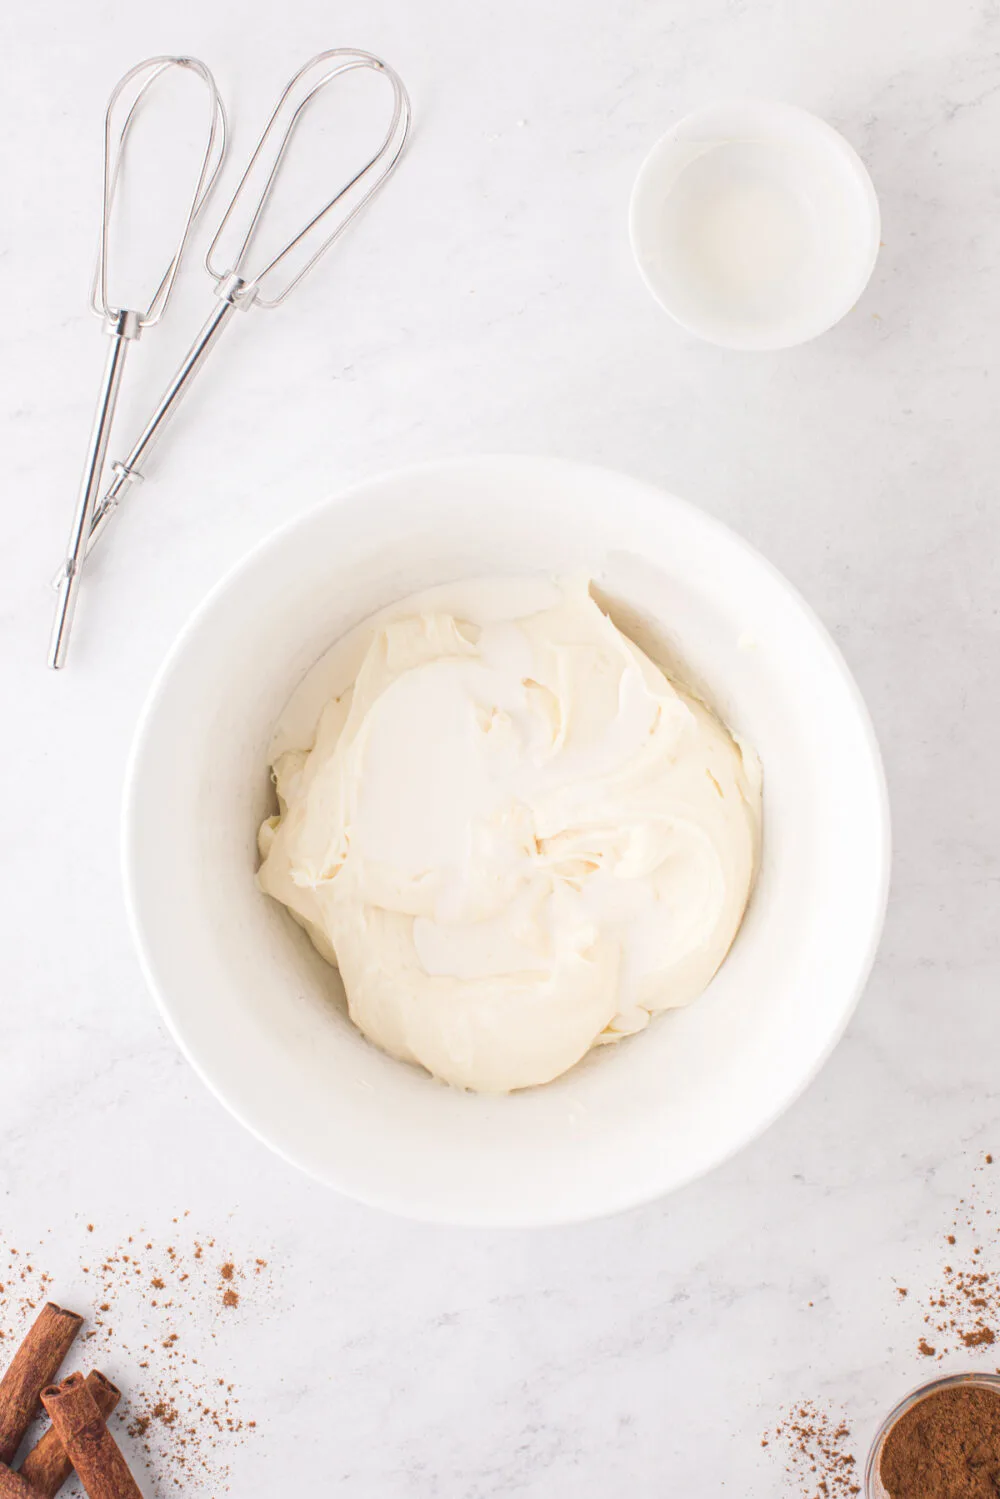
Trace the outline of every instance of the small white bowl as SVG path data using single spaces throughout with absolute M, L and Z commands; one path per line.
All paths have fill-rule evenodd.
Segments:
M 201 1078 L 257 1137 L 315 1177 L 363 1201 L 421 1219 L 481 1224 L 544 1224 L 585 1219 L 635 1205 L 691 1180 L 742 1147 L 788 1106 L 818 1069 L 845 1027 L 871 965 L 882 922 L 888 871 L 888 807 L 877 747 L 859 693 L 828 635 L 787 582 L 733 533 L 698 509 L 625 475 L 552 459 L 484 457 L 427 465 L 374 479 L 319 507 L 265 541 L 216 587 L 182 632 L 152 690 L 140 723 L 127 778 L 123 830 L 125 891 L 140 961 L 169 1026 Z M 667 664 L 679 656 L 690 680 L 761 753 L 765 780 L 764 854 L 754 897 L 735 946 L 706 993 L 688 1009 L 658 1018 L 643 1034 L 597 1051 L 553 1084 L 500 1099 L 462 1094 L 379 1052 L 347 1020 L 339 981 L 284 910 L 255 889 L 256 827 L 272 807 L 266 753 L 273 723 L 302 674 L 344 631 L 391 601 L 444 581 L 508 573 L 580 574 L 595 576 L 616 620 Z
M 630 238 L 641 273 L 655 299 L 686 329 L 717 345 L 745 350 L 774 350 L 800 344 L 831 328 L 855 305 L 871 276 L 881 239 L 878 201 L 868 172 L 852 147 L 828 124 L 804 110 L 781 103 L 747 100 L 714 105 L 686 116 L 655 144 L 637 176 L 630 207 Z

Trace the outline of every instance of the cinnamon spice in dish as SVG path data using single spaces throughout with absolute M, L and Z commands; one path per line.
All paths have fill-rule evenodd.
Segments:
M 1000 1391 L 984 1385 L 957 1384 L 933 1391 L 908 1408 L 891 1428 L 883 1444 L 878 1476 L 891 1499 L 996 1499 L 1000 1492 Z

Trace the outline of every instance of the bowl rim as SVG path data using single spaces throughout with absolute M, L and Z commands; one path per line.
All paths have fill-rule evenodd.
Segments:
M 872 970 L 884 926 L 891 878 L 891 812 L 883 761 L 867 705 L 843 655 L 820 618 L 784 574 L 740 534 L 716 516 L 648 479 L 619 469 L 549 454 L 486 452 L 415 461 L 369 475 L 328 496 L 266 533 L 222 573 L 189 615 L 154 674 L 136 724 L 124 774 L 120 831 L 120 863 L 126 916 L 143 977 L 167 1031 L 204 1086 L 257 1141 L 306 1176 L 363 1204 L 414 1221 L 451 1226 L 528 1228 L 565 1226 L 597 1220 L 642 1207 L 709 1174 L 759 1139 L 798 1101 L 822 1070 L 845 1033 Z M 669 1181 L 651 1178 L 639 1189 L 604 1194 L 604 1201 L 542 1214 L 506 1211 L 461 1214 L 435 1204 L 402 1206 L 391 1192 L 360 1190 L 302 1162 L 287 1146 L 277 1144 L 246 1112 L 189 1044 L 159 984 L 143 931 L 136 890 L 136 797 L 138 774 L 162 691 L 205 619 L 235 583 L 270 547 L 313 524 L 317 516 L 353 500 L 375 486 L 451 470 L 487 471 L 499 465 L 512 470 L 529 466 L 625 482 L 655 498 L 660 506 L 691 515 L 745 555 L 797 607 L 836 673 L 852 707 L 865 744 L 877 803 L 878 836 L 872 840 L 877 862 L 874 899 L 849 994 L 824 1047 L 790 1089 L 740 1139 L 708 1161 Z
M 650 295 L 681 329 L 714 346 L 745 352 L 773 352 L 801 346 L 831 330 L 855 307 L 872 278 L 881 243 L 881 212 L 876 189 L 866 165 L 850 141 L 824 118 L 797 105 L 757 96 L 740 96 L 730 99 L 721 99 L 690 111 L 668 127 L 647 151 L 636 174 L 629 202 L 629 240 L 639 273 Z M 868 253 L 857 278 L 850 297 L 832 320 L 802 320 L 802 330 L 794 338 L 769 336 L 767 332 L 726 337 L 708 331 L 703 323 L 682 316 L 665 297 L 661 286 L 650 270 L 647 258 L 640 246 L 639 208 L 656 176 L 661 155 L 689 128 L 725 112 L 752 114 L 765 108 L 776 118 L 784 117 L 794 129 L 807 131 L 847 167 L 862 190 L 867 212 Z

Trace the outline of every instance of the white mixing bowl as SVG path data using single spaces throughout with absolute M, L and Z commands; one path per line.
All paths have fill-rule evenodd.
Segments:
M 203 1080 L 250 1130 L 299 1168 L 359 1199 L 419 1219 L 479 1224 L 542 1224 L 580 1220 L 633 1206 L 692 1180 L 741 1148 L 786 1109 L 824 1062 L 855 1006 L 874 956 L 886 900 L 889 854 L 887 800 L 877 747 L 860 695 L 830 638 L 791 587 L 740 539 L 702 512 L 644 483 L 615 473 L 551 459 L 483 457 L 420 467 L 374 479 L 319 507 L 263 542 L 214 589 L 178 639 L 151 692 L 134 745 L 124 805 L 124 888 L 147 980 L 176 1039 Z M 332 641 L 379 607 L 432 584 L 468 577 L 538 571 L 561 574 L 589 572 L 617 621 L 665 663 L 680 657 L 687 677 L 759 751 L 766 775 L 764 853 L 755 895 L 734 948 L 707 992 L 691 1008 L 656 1019 L 645 1033 L 598 1051 L 553 1084 L 500 1099 L 461 1094 L 378 1052 L 348 1022 L 339 981 L 285 912 L 255 889 L 255 830 L 272 805 L 266 753 L 272 725 L 298 679 Z

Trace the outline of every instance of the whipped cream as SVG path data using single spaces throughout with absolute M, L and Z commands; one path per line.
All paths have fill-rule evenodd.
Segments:
M 340 969 L 352 1021 L 378 1046 L 458 1087 L 501 1093 L 549 1081 L 576 1064 L 591 1047 L 642 1029 L 654 1013 L 691 1002 L 711 980 L 739 928 L 754 876 L 761 821 L 758 761 L 697 698 L 669 679 L 600 609 L 583 581 L 550 585 L 526 579 L 449 586 L 403 601 L 353 632 L 311 671 L 283 714 L 271 750 L 280 811 L 260 828 L 260 889 L 285 904 L 325 957 Z

